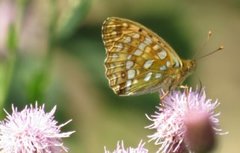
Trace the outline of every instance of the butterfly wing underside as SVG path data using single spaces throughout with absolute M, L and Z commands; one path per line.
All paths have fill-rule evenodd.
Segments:
M 140 24 L 130 20 L 114 17 L 110 17 L 105 20 L 102 27 L 102 36 L 107 56 L 105 60 L 106 76 L 109 82 L 110 86 L 116 94 L 125 96 L 128 95 L 134 95 L 147 93 L 155 91 L 161 88 L 168 88 L 172 83 L 172 78 L 178 71 L 182 66 L 182 61 L 176 53 L 163 39 L 153 32 L 147 28 Z

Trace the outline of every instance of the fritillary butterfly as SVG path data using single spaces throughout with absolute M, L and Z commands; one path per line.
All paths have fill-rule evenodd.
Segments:
M 144 26 L 136 22 L 126 19 L 115 17 L 109 17 L 104 22 L 102 28 L 102 36 L 107 56 L 105 60 L 106 75 L 110 86 L 117 95 L 125 96 L 132 95 L 137 95 L 159 91 L 159 90 L 168 91 L 177 87 L 184 81 L 186 77 L 190 75 L 196 67 L 196 60 L 187 60 L 181 59 L 170 45 L 159 36 Z

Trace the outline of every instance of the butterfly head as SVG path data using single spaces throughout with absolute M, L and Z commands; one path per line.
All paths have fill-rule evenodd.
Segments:
M 194 70 L 195 72 L 196 66 L 196 60 L 185 60 L 181 61 L 183 62 L 183 71 L 181 71 L 185 74 L 183 75 L 188 75 L 192 73 Z

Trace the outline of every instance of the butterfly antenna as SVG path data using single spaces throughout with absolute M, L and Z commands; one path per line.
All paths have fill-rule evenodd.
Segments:
M 216 49 L 198 58 L 195 60 L 199 60 L 206 57 L 211 55 L 224 49 L 224 46 L 222 45 L 220 46 Z
M 196 53 L 195 51 L 195 55 L 192 57 L 196 57 L 196 55 L 200 53 L 206 46 L 207 43 L 210 39 L 212 35 L 212 31 L 210 30 L 209 29 L 207 39 L 203 42 L 200 48 Z

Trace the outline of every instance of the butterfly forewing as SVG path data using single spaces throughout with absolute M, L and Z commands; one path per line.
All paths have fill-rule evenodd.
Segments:
M 116 94 L 121 95 L 130 95 L 141 94 L 151 92 L 159 89 L 160 88 L 168 88 L 173 83 L 172 78 L 176 76 L 182 66 L 182 61 L 171 47 L 161 38 L 156 34 L 147 28 L 135 22 L 126 19 L 111 17 L 105 20 L 103 24 L 102 30 L 102 34 L 103 40 L 106 50 L 107 56 L 105 60 L 106 75 L 109 81 L 110 86 Z

